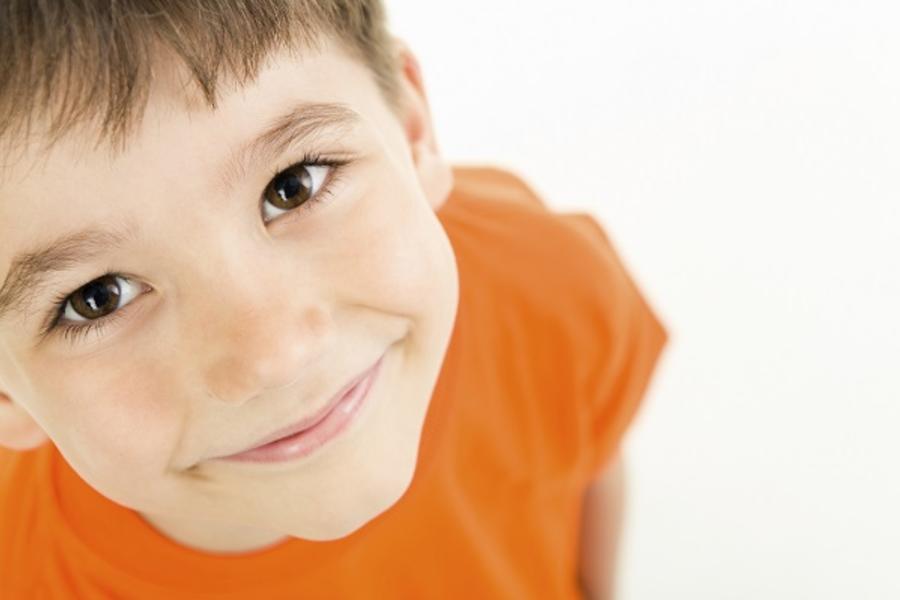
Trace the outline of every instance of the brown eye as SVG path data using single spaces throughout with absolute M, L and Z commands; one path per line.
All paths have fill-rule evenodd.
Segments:
M 121 294 L 119 286 L 114 276 L 104 276 L 87 284 L 75 292 L 70 299 L 72 307 L 78 315 L 86 319 L 95 319 L 105 316 L 117 308 Z
M 266 198 L 275 207 L 284 210 L 289 210 L 298 206 L 312 196 L 312 178 L 305 165 L 297 165 L 284 170 L 274 178 L 266 190 Z
M 283 213 L 299 207 L 314 197 L 319 191 L 323 182 L 331 167 L 327 165 L 317 165 L 305 163 L 300 163 L 285 169 L 276 175 L 265 188 L 263 208 L 267 221 Z
M 66 321 L 79 322 L 98 320 L 128 304 L 139 295 L 143 288 L 140 284 L 120 275 L 109 274 L 98 278 L 86 284 L 69 295 L 65 303 L 62 316 Z

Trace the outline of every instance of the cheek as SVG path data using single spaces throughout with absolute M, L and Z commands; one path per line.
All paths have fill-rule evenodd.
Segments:
M 91 366 L 67 366 L 60 369 L 57 362 L 54 377 L 37 376 L 36 381 L 51 382 L 35 390 L 46 408 L 51 437 L 66 457 L 77 464 L 72 465 L 98 477 L 114 477 L 118 474 L 161 471 L 172 455 L 179 430 L 180 418 L 177 412 L 174 390 L 170 389 L 172 377 L 151 360 L 133 356 L 121 357 L 112 352 L 91 358 Z
M 339 253 L 341 277 L 330 276 L 343 295 L 363 304 L 376 305 L 398 313 L 417 314 L 427 308 L 427 299 L 435 298 L 442 292 L 448 272 L 447 243 L 443 229 L 418 187 L 405 182 L 383 181 L 374 186 L 358 201 L 353 219 L 347 222 L 347 236 L 342 236 Z

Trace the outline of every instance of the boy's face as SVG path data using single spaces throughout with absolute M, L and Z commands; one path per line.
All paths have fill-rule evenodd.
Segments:
M 46 434 L 85 481 L 110 499 L 135 510 L 172 538 L 210 551 L 241 551 L 266 545 L 287 536 L 321 540 L 345 536 L 392 505 L 408 487 L 414 471 L 421 429 L 453 327 L 458 295 L 456 266 L 451 246 L 434 212 L 447 192 L 438 181 L 449 172 L 434 148 L 424 95 L 407 70 L 403 74 L 404 97 L 409 101 L 401 117 L 391 112 L 364 66 L 331 44 L 320 53 L 298 58 L 280 54 L 245 89 L 229 89 L 216 112 L 204 108 L 180 82 L 184 72 L 160 69 L 143 122 L 124 153 L 113 160 L 75 133 L 44 156 L 30 148 L 0 182 L 0 286 L 17 256 L 84 229 L 123 234 L 117 245 L 107 233 L 88 246 L 55 245 L 65 267 L 28 284 L 0 325 L 0 445 L 24 447 Z M 304 459 L 275 465 L 212 460 L 247 448 L 259 439 L 317 411 L 353 377 L 384 356 L 381 369 L 354 427 Z M 233 155 L 287 110 L 334 102 L 350 110 L 305 114 L 308 126 L 290 149 L 251 151 L 245 168 Z M 347 162 L 342 167 L 301 167 L 279 183 L 272 177 L 305 157 Z M 58 313 L 55 303 L 66 296 L 69 301 L 56 328 L 43 335 L 40 329 Z M 86 326 L 103 313 L 97 327 L 64 334 L 66 326 Z M 294 203 L 305 192 L 310 198 L 294 207 L 277 204 L 279 197 Z M 82 287 L 108 273 L 105 286 Z

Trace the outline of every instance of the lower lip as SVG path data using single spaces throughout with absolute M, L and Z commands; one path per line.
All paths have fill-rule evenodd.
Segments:
M 359 412 L 368 395 L 369 391 L 377 378 L 384 357 L 382 356 L 359 383 L 351 389 L 339 403 L 320 421 L 312 427 L 293 435 L 241 453 L 217 458 L 216 460 L 262 463 L 275 463 L 298 459 L 309 455 L 335 438 L 345 430 Z

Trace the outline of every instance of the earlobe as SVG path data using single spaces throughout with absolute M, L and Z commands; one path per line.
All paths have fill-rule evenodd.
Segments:
M 47 442 L 49 438 L 39 424 L 33 419 L 31 415 L 4 393 L 0 391 L 0 446 L 19 451 L 24 451 L 36 448 Z
M 445 201 L 453 186 L 452 168 L 442 156 L 438 147 L 419 65 L 417 59 L 405 43 L 398 38 L 394 39 L 402 96 L 402 118 L 405 132 L 417 173 L 423 190 L 429 203 L 434 210 L 438 210 Z

